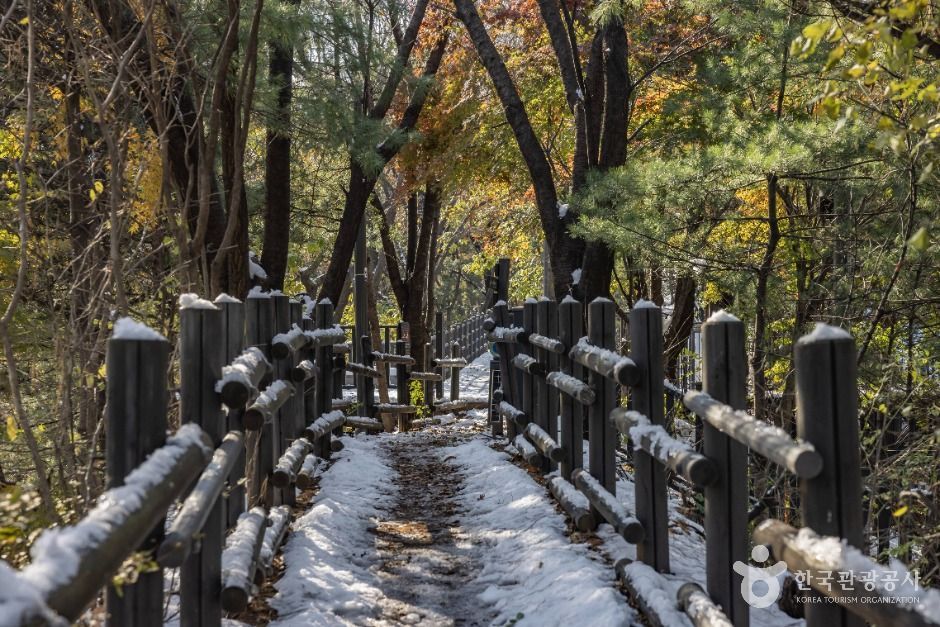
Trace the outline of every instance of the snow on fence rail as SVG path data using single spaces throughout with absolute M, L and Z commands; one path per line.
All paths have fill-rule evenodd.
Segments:
M 631 354 L 619 355 L 614 344 L 615 305 L 602 298 L 589 304 L 585 337 L 582 304 L 569 296 L 560 303 L 529 298 L 520 308 L 507 306 L 508 260 L 500 260 L 487 277 L 489 316 L 483 325 L 497 352 L 500 385 L 489 392 L 494 411 L 493 435 L 505 433 L 526 461 L 550 474 L 549 489 L 579 528 L 589 528 L 597 518 L 608 521 L 627 540 L 637 544 L 637 568 L 617 566 L 627 587 L 654 624 L 670 624 L 675 612 L 683 612 L 696 625 L 748 625 L 750 611 L 740 591 L 742 579 L 731 565 L 749 560 L 747 454 L 764 456 L 794 475 L 800 483 L 803 530 L 799 532 L 780 523 L 767 522 L 755 532 L 754 542 L 771 544 L 775 558 L 786 562 L 791 570 L 822 568 L 829 564 L 798 541 L 814 532 L 828 537 L 852 556 L 862 544 L 862 510 L 854 339 L 845 331 L 822 325 L 796 343 L 797 438 L 746 413 L 746 361 L 743 323 L 722 311 L 702 324 L 703 390 L 683 393 L 664 379 L 662 312 L 649 302 L 637 303 L 629 315 Z M 679 474 L 705 494 L 706 592 L 692 581 L 679 589 L 677 598 L 665 600 L 656 582 L 659 573 L 670 573 L 666 469 Z M 913 625 L 940 624 L 940 591 L 930 590 L 911 608 L 891 599 L 831 593 L 835 602 L 804 604 L 808 627 L 846 627 L 859 624 L 859 617 L 880 624 Z M 671 434 L 664 407 L 679 400 L 703 421 L 702 450 L 695 450 Z M 635 495 L 632 514 L 615 496 L 615 453 L 621 434 L 632 441 Z M 583 468 L 582 448 L 585 420 L 589 443 L 589 468 Z M 630 393 L 631 408 L 618 407 L 618 396 Z M 575 487 L 588 499 L 588 509 L 577 503 Z

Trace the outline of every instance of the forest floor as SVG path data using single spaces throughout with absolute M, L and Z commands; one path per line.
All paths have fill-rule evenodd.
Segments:
M 296 519 L 279 561 L 283 573 L 266 593 L 269 615 L 277 627 L 308 625 L 459 625 L 576 625 L 617 626 L 646 624 L 617 585 L 613 563 L 623 557 L 633 558 L 634 551 L 605 524 L 592 534 L 575 531 L 548 495 L 541 475 L 521 463 L 512 446 L 486 433 L 483 412 L 473 412 L 421 431 L 342 438 L 345 446 L 323 474 L 316 494 L 310 494 L 306 511 Z M 671 516 L 678 522 L 671 539 L 675 577 L 662 597 L 675 599 L 673 588 L 688 580 L 702 581 L 704 546 L 698 526 L 681 515 L 679 499 L 670 501 Z M 485 355 L 463 372 L 461 395 L 484 395 L 488 368 Z M 802 624 L 775 610 L 755 612 L 753 624 L 780 626 Z M 618 482 L 618 498 L 632 504 L 632 483 L 627 479 Z M 675 625 L 691 625 L 677 613 Z

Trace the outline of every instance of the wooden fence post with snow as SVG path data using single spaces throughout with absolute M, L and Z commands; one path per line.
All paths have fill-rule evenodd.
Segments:
M 445 343 L 444 335 L 443 312 L 437 311 L 435 314 L 434 359 L 442 359 L 445 355 L 445 347 L 450 348 Z M 444 367 L 436 367 L 433 371 L 440 375 L 441 379 L 435 383 L 436 394 L 436 398 L 444 399 L 443 389 Z
M 225 434 L 225 421 L 219 396 L 215 389 L 223 367 L 223 312 L 211 303 L 185 294 L 181 299 L 180 320 L 180 400 L 181 424 L 192 422 L 198 424 L 210 439 L 213 447 L 219 447 Z M 221 624 L 221 557 L 224 541 L 225 508 L 222 500 L 217 498 L 203 526 L 198 550 L 191 553 L 180 568 L 180 627 L 207 627 Z
M 116 325 L 114 334 L 107 344 L 106 374 L 107 378 L 106 455 L 108 489 L 123 485 L 125 477 L 166 441 L 167 419 L 167 381 L 166 376 L 170 350 L 169 342 L 154 332 L 128 319 L 121 319 Z M 163 622 L 163 569 L 158 567 L 152 572 L 140 573 L 136 582 L 124 586 L 119 590 L 109 586 L 106 593 L 106 626 L 121 627 L 125 625 L 160 626 Z M 164 524 L 161 518 L 139 550 L 154 550 L 164 537 Z
M 848 332 L 828 325 L 818 325 L 815 331 L 799 340 L 795 348 L 797 407 L 797 436 L 813 445 L 823 460 L 821 472 L 813 478 L 800 480 L 802 523 L 819 534 L 843 538 L 851 546 L 862 549 L 862 496 L 861 489 L 858 408 L 858 390 L 856 380 L 856 353 L 854 340 Z M 860 627 L 865 621 L 839 605 L 823 603 L 805 604 L 805 619 L 808 627 Z
M 406 363 L 402 362 L 395 363 L 396 375 L 397 399 L 397 405 L 410 405 L 410 395 L 408 371 L 408 367 Z M 411 419 L 409 415 L 402 413 L 398 413 L 399 431 L 406 431 L 410 429 Z M 408 342 L 402 339 L 398 339 L 395 343 L 395 347 L 397 355 L 407 355 L 407 350 Z
M 747 479 L 748 463 L 746 446 L 722 432 L 707 421 L 703 423 L 703 453 L 716 465 L 716 479 L 704 488 L 705 500 L 705 535 L 709 540 L 706 544 L 706 581 L 709 594 L 713 601 L 720 606 L 735 625 L 748 623 L 749 607 L 740 593 L 742 577 L 731 568 L 736 561 L 748 563 L 748 486 Z M 718 312 L 701 326 L 703 363 L 702 379 L 704 392 L 735 409 L 746 409 L 746 394 L 747 366 L 745 351 L 745 332 L 743 323 L 729 314 Z
M 563 478 L 570 481 L 572 470 L 583 467 L 583 421 L 584 411 L 582 405 L 569 395 L 563 393 L 559 398 L 560 422 L 559 442 L 566 454 L 559 464 L 560 473 Z M 569 295 L 558 306 L 558 316 L 559 340 L 568 348 L 573 346 L 583 337 L 583 305 Z M 583 379 L 583 369 L 574 360 L 570 359 L 567 350 L 560 358 L 561 372 L 579 379 Z
M 249 506 L 263 504 L 268 507 L 273 506 L 273 490 L 269 479 L 274 469 L 276 440 L 275 435 L 275 426 L 271 421 L 261 425 L 260 432 L 256 435 L 250 433 L 246 439 L 251 459 L 249 465 Z M 245 304 L 246 310 L 246 333 L 248 346 L 256 347 L 263 352 L 266 358 L 270 359 L 270 346 L 274 334 L 273 305 L 269 294 L 253 290 L 249 294 Z M 271 375 L 266 375 L 261 381 L 259 389 L 263 389 L 271 382 Z
M 454 367 L 450 367 L 450 384 L 449 397 L 451 401 L 455 401 L 459 400 L 460 390 L 460 368 Z M 459 343 L 453 342 L 450 346 L 450 356 L 453 360 L 459 358 L 460 352 L 460 348 Z M 502 431 L 500 428 L 500 434 Z
M 214 303 L 222 312 L 223 364 L 229 364 L 242 353 L 245 347 L 245 304 L 238 300 L 224 294 L 215 299 Z M 245 450 L 243 446 L 228 481 L 228 495 L 226 505 L 226 528 L 231 529 L 236 525 L 238 518 L 245 510 L 246 488 L 243 480 L 246 471 L 245 458 Z M 228 408 L 226 431 L 242 431 L 241 422 L 245 407 Z
M 302 435 L 305 427 L 305 395 L 303 392 L 303 384 L 298 384 L 298 389 L 292 397 L 294 405 L 292 416 L 292 433 L 291 438 L 288 442 L 288 447 L 293 440 Z M 303 305 L 298 299 L 291 299 L 290 304 L 291 330 L 295 325 L 298 329 L 302 329 L 303 321 Z M 290 381 L 292 371 L 299 365 L 300 359 L 300 351 L 293 351 L 289 360 L 291 366 L 291 370 L 288 374 L 286 380 Z
M 334 366 L 332 345 L 324 343 L 317 346 L 316 353 L 316 362 L 318 369 L 318 375 L 316 379 L 315 395 L 316 419 L 332 412 Z M 334 323 L 334 306 L 329 300 L 325 299 L 317 303 L 314 310 L 315 325 L 319 329 L 330 329 Z M 331 433 L 327 432 L 318 439 L 316 444 L 318 456 L 323 459 L 329 459 L 331 454 Z
M 559 394 L 557 388 L 547 384 L 544 377 L 537 377 L 537 389 L 539 410 L 535 420 L 553 440 L 558 438 L 558 412 Z M 557 336 L 558 330 L 557 302 L 543 298 L 536 305 L 536 317 L 535 332 L 543 336 L 553 338 Z M 535 347 L 533 352 L 537 360 L 550 372 L 558 369 L 558 362 L 557 355 L 543 348 Z M 542 456 L 542 468 L 544 472 L 549 472 L 557 468 L 557 462 Z
M 634 386 L 632 395 L 633 409 L 648 418 L 650 424 L 665 426 L 664 410 L 662 313 L 659 308 L 645 301 L 638 301 L 630 313 L 631 356 L 638 367 L 640 375 L 639 380 Z M 637 547 L 637 556 L 639 560 L 649 565 L 659 572 L 669 572 L 668 523 L 667 491 L 665 468 L 648 453 L 635 446 L 634 451 L 636 515 L 646 532 L 642 541 Z
M 499 342 L 495 346 L 499 362 L 500 376 L 500 386 L 502 393 L 502 399 L 520 409 L 522 385 L 522 373 L 516 370 L 511 364 L 511 347 L 507 344 Z M 499 300 L 492 308 L 493 321 L 497 327 L 511 327 L 511 316 L 505 301 Z M 517 425 L 511 420 L 507 418 L 505 426 L 505 433 L 510 442 L 514 441 L 517 433 Z M 457 357 L 457 352 L 452 355 Z
M 611 494 L 616 494 L 615 452 L 619 438 L 619 432 L 609 419 L 610 412 L 617 406 L 616 384 L 609 378 L 597 372 L 591 371 L 589 375 L 589 382 L 595 393 L 595 400 L 588 408 L 589 438 L 589 456 L 590 474 Z M 598 298 L 588 305 L 588 339 L 593 346 L 610 350 L 615 350 L 615 320 L 616 312 L 614 303 L 610 299 Z M 600 515 L 596 513 L 598 520 Z
M 527 371 L 513 367 L 521 383 L 519 387 L 520 394 L 519 405 L 513 404 L 524 413 L 524 423 L 534 422 L 538 411 L 536 393 L 536 383 L 533 375 Z M 535 331 L 536 315 L 536 300 L 528 299 L 523 303 L 522 312 L 522 322 L 523 334 L 527 335 Z M 526 354 L 532 357 L 533 349 L 527 344 L 517 345 L 517 353 Z M 525 424 L 516 426 L 522 430 L 525 428 Z
M 275 423 L 276 445 L 272 462 L 272 472 L 278 461 L 287 449 L 295 436 L 292 429 L 296 395 L 292 395 L 278 409 L 274 419 Z M 274 293 L 271 298 L 273 305 L 273 332 L 275 336 L 289 332 L 291 327 L 290 297 L 279 293 Z M 274 376 L 275 380 L 289 381 L 293 365 L 289 351 L 282 359 L 274 358 Z M 294 492 L 292 486 L 285 488 L 273 488 L 275 493 L 275 504 L 294 505 Z
M 363 382 L 361 387 L 363 396 L 358 399 L 361 405 L 361 415 L 372 418 L 376 418 L 375 387 L 375 382 L 373 378 L 362 374 Z M 374 368 L 375 361 L 372 352 L 371 336 L 367 335 L 363 335 L 360 339 L 361 352 L 363 365 L 369 368 Z

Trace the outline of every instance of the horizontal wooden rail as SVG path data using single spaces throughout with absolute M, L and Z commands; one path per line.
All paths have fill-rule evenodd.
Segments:
M 313 423 L 307 426 L 304 432 L 305 437 L 310 441 L 315 441 L 328 434 L 338 427 L 342 426 L 345 420 L 345 416 L 341 410 L 333 410 L 316 419 Z
M 572 376 L 559 371 L 555 371 L 547 374 L 545 379 L 547 384 L 555 388 L 574 399 L 583 405 L 590 406 L 594 404 L 596 400 L 596 395 L 591 386 Z
M 242 417 L 243 426 L 247 430 L 258 430 L 267 422 L 271 421 L 276 413 L 294 393 L 294 386 L 289 382 L 282 380 L 276 380 L 270 384 L 255 400 L 244 413 Z
M 322 459 L 313 453 L 309 453 L 305 458 L 300 470 L 297 474 L 296 484 L 300 489 L 304 490 L 312 487 L 314 481 L 322 466 Z
M 70 622 L 77 622 L 87 606 L 98 596 L 99 590 L 108 584 L 126 558 L 136 550 L 162 520 L 167 510 L 199 474 L 208 462 L 212 452 L 211 441 L 196 424 L 185 424 L 133 472 L 127 476 L 122 486 L 108 490 L 99 497 L 98 504 L 83 519 L 73 526 L 46 530 L 37 540 L 32 549 L 32 561 L 18 577 L 33 588 L 49 609 Z M 42 607 L 25 608 L 37 613 L 18 617 L 22 625 L 41 618 Z M 14 621 L 17 617 L 5 616 Z
M 575 362 L 601 375 L 609 378 L 625 386 L 635 385 L 640 380 L 640 370 L 634 361 L 630 358 L 619 354 L 611 350 L 595 346 L 589 343 L 586 338 L 582 338 L 579 342 L 572 347 L 568 354 L 569 358 Z
M 534 347 L 542 349 L 555 354 L 564 354 L 566 348 L 564 343 L 557 339 L 549 337 L 536 333 L 531 333 L 527 336 L 526 340 L 528 344 Z
M 526 427 L 524 434 L 527 438 L 539 451 L 544 456 L 550 460 L 556 462 L 560 461 L 563 457 L 565 453 L 564 451 L 551 436 L 535 423 L 529 423 Z
M 373 418 L 361 416 L 347 416 L 345 422 L 346 426 L 367 431 L 381 431 L 385 428 L 382 422 Z
M 586 497 L 564 478 L 555 476 L 548 481 L 549 490 L 571 519 L 576 528 L 584 532 L 596 530 L 597 522 L 589 507 L 589 502 Z
M 202 472 L 199 478 L 176 514 L 157 552 L 157 562 L 166 567 L 179 567 L 190 554 L 194 543 L 200 533 L 222 492 L 226 482 L 240 456 L 244 439 L 242 431 L 231 431 L 226 435 L 221 444 L 215 451 L 209 464 Z
M 259 557 L 259 568 L 265 577 L 269 577 L 273 572 L 273 559 L 288 530 L 291 511 L 289 506 L 285 505 L 273 507 L 268 515 L 269 525 L 266 530 Z
M 515 367 L 529 374 L 537 376 L 544 377 L 547 373 L 547 368 L 535 358 L 527 354 L 519 353 L 513 357 L 510 363 Z
M 634 445 L 650 454 L 655 460 L 666 466 L 698 487 L 709 485 L 715 480 L 717 471 L 713 463 L 705 456 L 693 450 L 690 446 L 671 437 L 661 425 L 651 425 L 646 417 L 638 412 L 620 408 L 611 411 L 611 420 L 620 432 L 630 437 Z
M 416 363 L 414 358 L 409 355 L 400 355 L 375 351 L 373 351 L 372 356 L 376 361 L 378 361 L 390 364 L 397 364 L 413 366 Z
M 520 327 L 495 327 L 487 333 L 487 340 L 491 342 L 512 344 L 525 343 L 528 335 L 524 329 Z
M 540 459 L 540 455 L 536 448 L 525 438 L 523 434 L 519 434 L 513 442 L 513 444 L 521 456 L 531 465 L 536 465 Z
M 247 607 L 252 594 L 259 557 L 267 525 L 266 513 L 262 507 L 255 507 L 240 516 L 235 529 L 228 538 L 222 556 L 222 582 L 221 601 L 222 607 L 226 612 L 236 613 L 244 611 Z
M 734 627 L 732 623 L 722 610 L 697 583 L 689 582 L 682 585 L 677 592 L 677 601 L 679 609 L 684 611 L 695 627 Z
M 796 529 L 780 521 L 771 519 L 763 522 L 754 531 L 754 542 L 769 546 L 773 559 L 785 562 L 790 572 L 799 572 L 808 574 L 806 583 L 820 593 L 830 598 L 847 610 L 872 624 L 896 627 L 925 627 L 936 624 L 937 614 L 927 615 L 923 604 L 898 603 L 889 597 L 902 594 L 896 591 L 888 592 L 879 585 L 878 575 L 885 568 L 876 564 L 855 548 L 846 546 L 841 538 L 818 535 L 808 528 Z M 940 595 L 940 590 L 919 591 L 923 594 Z M 867 580 L 875 584 L 871 590 L 864 584 Z M 851 580 L 844 585 L 840 582 L 843 577 Z
M 758 420 L 741 410 L 735 410 L 731 407 L 714 399 L 706 393 L 691 390 L 685 393 L 683 400 L 686 407 L 705 420 L 715 428 L 801 478 L 808 479 L 816 476 L 822 471 L 822 459 L 811 444 L 794 440 L 782 429 Z
M 468 365 L 466 359 L 462 358 L 439 358 L 433 360 L 433 364 L 437 367 L 444 368 L 463 368 Z
M 350 362 L 344 365 L 346 370 L 354 374 L 371 378 L 381 378 L 384 376 L 378 369 L 354 362 Z
M 481 398 L 470 397 L 451 401 L 436 401 L 434 405 L 434 413 L 446 413 L 485 408 L 490 404 L 487 398 Z
M 377 403 L 376 408 L 377 412 L 389 414 L 412 414 L 417 412 L 417 407 L 413 405 L 407 405 L 387 403 Z
M 615 530 L 619 535 L 632 544 L 638 543 L 644 537 L 644 531 L 640 522 L 633 516 L 627 513 L 625 507 L 588 472 L 579 468 L 572 472 L 573 484 L 587 497 L 591 504 Z
M 284 333 L 279 333 L 272 338 L 271 353 L 272 358 L 277 359 L 286 359 L 308 345 L 313 340 L 305 333 L 315 333 L 318 331 L 304 332 L 296 323 L 290 330 Z
M 283 488 L 288 486 L 296 481 L 296 476 L 307 454 L 312 448 L 311 442 L 304 437 L 300 437 L 293 441 L 278 461 L 272 475 L 272 482 L 275 487 Z
M 307 359 L 305 359 L 292 368 L 290 372 L 291 381 L 295 383 L 300 383 L 314 379 L 318 376 L 318 369 L 314 361 Z
M 233 360 L 232 364 L 222 367 L 222 377 L 216 385 L 216 391 L 220 393 L 222 402 L 230 408 L 237 409 L 244 407 L 256 390 L 263 378 L 272 371 L 272 367 L 261 350 L 255 347 L 250 347 Z
M 443 379 L 442 375 L 437 373 L 413 371 L 409 373 L 409 377 L 411 380 L 426 381 L 442 381 Z
M 524 428 L 527 418 L 525 413 L 504 400 L 499 402 L 497 409 L 500 415 L 515 424 L 520 429 Z

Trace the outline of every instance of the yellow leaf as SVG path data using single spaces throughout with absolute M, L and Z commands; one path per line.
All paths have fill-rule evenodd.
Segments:
M 29 22 L 29 17 L 27 16 L 28 17 L 24 17 L 17 23 L 20 25 L 27 25 Z
M 908 241 L 908 244 L 916 250 L 922 252 L 929 246 L 929 235 L 926 227 L 920 227 L 911 237 Z
M 12 414 L 7 416 L 6 425 L 6 433 L 9 441 L 14 441 L 18 435 L 18 431 L 17 427 L 16 422 Z
M 908 505 L 903 505 L 892 513 L 893 517 L 898 518 L 899 518 L 905 514 L 909 509 Z

